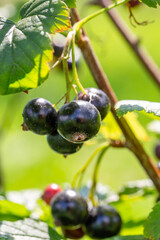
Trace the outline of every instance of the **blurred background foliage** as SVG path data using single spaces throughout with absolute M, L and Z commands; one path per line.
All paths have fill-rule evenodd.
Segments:
M 22 131 L 21 125 L 23 121 L 22 117 L 22 113 L 24 106 L 30 99 L 40 97 L 46 98 L 53 103 L 57 102 L 61 96 L 65 93 L 65 78 L 63 73 L 59 67 L 51 71 L 49 78 L 45 83 L 38 88 L 29 91 L 29 94 L 21 93 L 15 95 L 5 96 L 0 96 L 0 154 L 3 173 L 3 178 L 6 190 L 16 190 L 30 188 L 39 188 L 43 189 L 48 183 L 55 182 L 59 184 L 66 182 L 71 182 L 76 171 L 81 167 L 97 146 L 96 144 L 86 145 L 77 153 L 66 158 L 53 152 L 47 144 L 45 136 L 39 136 L 32 133 Z M 119 100 L 128 99 L 135 99 L 159 102 L 160 98 L 160 92 L 158 88 L 129 47 L 115 28 L 109 18 L 105 14 L 87 24 L 85 28 L 91 40 L 94 49 L 102 65 Z M 128 181 L 146 178 L 146 174 L 139 164 L 136 158 L 128 150 L 120 149 L 110 149 L 105 156 L 100 171 L 99 181 L 108 185 L 115 190 Z M 160 61 L 159 54 L 160 50 L 159 45 L 160 33 L 159 29 L 160 23 L 160 9 L 152 9 L 142 4 L 133 11 L 139 21 L 149 20 L 147 21 L 154 21 L 146 26 L 139 26 L 133 27 L 130 22 L 128 9 L 124 6 L 120 7 L 118 10 L 132 30 L 140 38 L 141 42 L 147 49 L 156 62 L 160 67 Z M 11 19 L 15 21 L 19 20 L 19 8 L 27 1 L 21 0 L 0 0 L 0 15 Z M 92 76 L 82 57 L 78 71 L 79 77 L 84 87 L 96 87 Z M 77 0 L 78 11 L 79 11 L 81 18 L 98 9 L 98 7 L 88 5 L 86 0 Z M 149 133 L 150 137 L 149 141 L 143 143 L 147 152 L 156 160 L 153 151 L 157 136 Z M 139 119 L 145 128 L 150 120 L 145 117 L 140 116 Z M 84 181 L 92 177 L 93 163 L 88 171 Z M 63 103 L 58 105 L 59 108 Z

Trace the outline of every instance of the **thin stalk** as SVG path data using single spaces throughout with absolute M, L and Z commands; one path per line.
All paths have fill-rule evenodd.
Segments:
M 77 31 L 75 32 L 79 32 L 82 27 L 88 22 L 98 16 L 114 8 L 124 4 L 128 2 L 130 0 L 122 0 L 118 2 L 117 2 L 114 4 L 112 4 L 104 8 L 99 10 L 84 18 L 75 24 L 74 29 Z
M 75 188 L 76 187 L 76 183 L 78 178 L 80 175 L 83 176 L 88 167 L 94 158 L 97 154 L 98 152 L 107 147 L 108 147 L 109 144 L 107 143 L 106 145 L 106 143 L 102 145 L 97 148 L 90 157 L 81 169 L 79 169 L 79 170 L 75 175 L 72 182 L 72 188 Z
M 66 59 L 63 59 L 63 67 L 65 75 L 66 81 L 66 89 L 67 87 L 66 99 L 65 103 L 68 103 L 70 100 L 70 90 L 69 92 L 71 82 L 69 74 L 68 64 Z
M 89 197 L 95 207 L 94 192 L 95 194 L 95 192 L 97 181 L 99 171 L 100 165 L 101 162 L 106 151 L 108 150 L 109 146 L 108 144 L 108 146 L 102 149 L 98 158 L 94 169 L 92 183 L 92 188 L 91 186 Z
M 72 50 L 72 64 L 73 78 L 73 83 L 74 81 L 75 80 L 78 86 L 84 94 L 86 94 L 85 90 L 79 80 L 76 66 L 75 57 L 75 36 L 74 34 L 71 42 Z
M 67 92 L 66 95 L 66 103 L 70 101 L 70 93 L 72 86 L 72 80 L 70 80 L 70 78 L 68 66 L 67 59 L 70 53 L 71 45 L 72 38 L 73 32 L 74 31 L 72 31 L 68 34 L 67 39 L 65 46 L 63 50 L 62 56 L 61 56 L 63 59 L 63 68 L 65 73 L 66 83 Z
M 53 105 L 54 108 L 66 97 L 67 93 L 66 93 L 54 104 Z

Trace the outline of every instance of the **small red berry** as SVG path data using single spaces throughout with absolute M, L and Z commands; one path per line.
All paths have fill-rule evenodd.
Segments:
M 53 197 L 57 194 L 62 191 L 62 190 L 59 185 L 58 185 L 54 183 L 52 184 L 51 184 L 46 187 L 42 196 L 42 199 L 49 205 Z

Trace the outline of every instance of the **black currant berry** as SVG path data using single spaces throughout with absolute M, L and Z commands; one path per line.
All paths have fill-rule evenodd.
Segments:
M 101 239 L 117 235 L 119 232 L 121 228 L 122 222 L 121 218 L 118 212 L 113 208 L 109 206 L 99 206 L 91 209 L 88 215 L 88 217 L 85 224 L 85 228 L 86 234 L 90 236 L 92 238 Z
M 63 154 L 65 155 L 74 153 L 78 151 L 82 147 L 83 143 L 74 143 L 70 142 L 65 139 L 57 132 L 58 133 L 56 133 L 52 135 L 48 135 L 47 138 L 48 143 L 52 150 L 53 150 L 58 153 Z
M 24 123 L 23 124 L 27 129 L 37 134 L 43 135 L 45 134 L 49 134 L 53 132 L 57 129 L 57 113 L 50 102 L 45 99 L 41 98 L 37 98 L 29 101 L 25 106 L 23 112 Z
M 88 212 L 88 206 L 86 200 L 80 195 L 73 190 L 66 190 L 56 195 L 52 202 L 51 203 L 51 208 L 53 217 L 63 226 L 69 227 L 76 226 L 85 222 Z
M 78 99 L 81 100 L 87 101 L 94 105 L 98 110 L 100 113 L 102 121 L 106 116 L 110 109 L 110 102 L 108 97 L 102 90 L 94 88 L 89 88 L 85 89 L 86 93 L 85 95 L 83 92 L 80 92 L 78 95 Z
M 157 144 L 155 148 L 155 154 L 158 159 L 160 159 L 160 142 L 158 143 Z
M 79 227 L 75 229 L 62 228 L 62 231 L 65 238 L 75 239 L 79 239 L 83 237 L 85 233 L 84 232 L 82 228 L 83 227 Z
M 71 102 L 66 104 L 61 107 L 58 113 L 58 130 L 61 135 L 69 141 L 76 143 L 77 142 L 83 142 L 95 136 L 98 132 L 100 127 L 101 121 L 101 119 L 99 111 L 93 105 L 88 102 L 80 100 L 77 101 L 75 100 Z

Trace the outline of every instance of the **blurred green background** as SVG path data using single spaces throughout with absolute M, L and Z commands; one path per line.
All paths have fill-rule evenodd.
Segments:
M 32 98 L 42 97 L 47 99 L 54 103 L 65 93 L 65 78 L 63 73 L 60 69 L 56 69 L 51 72 L 48 80 L 38 88 L 30 91 L 28 95 L 24 93 L 7 96 L 0 96 L 0 123 L 2 127 L 0 142 L 0 152 L 1 162 L 5 187 L 8 190 L 16 190 L 28 188 L 39 188 L 43 189 L 48 183 L 54 182 L 61 184 L 64 182 L 71 182 L 76 171 L 80 168 L 95 149 L 97 145 L 85 146 L 77 153 L 66 158 L 55 153 L 51 150 L 47 144 L 45 136 L 39 136 L 29 132 L 22 132 L 21 125 L 23 121 L 22 116 L 22 112 L 25 104 Z M 126 99 L 135 99 L 153 101 L 160 101 L 160 92 L 158 88 L 129 47 L 115 28 L 108 17 L 105 15 L 98 17 L 86 25 L 85 29 L 90 37 L 94 49 L 102 65 L 119 100 Z M 115 190 L 128 181 L 146 178 L 147 176 L 132 153 L 126 150 L 112 149 L 105 155 L 100 172 L 99 181 L 109 185 Z M 159 66 L 160 64 L 160 49 L 159 45 L 160 35 L 159 26 L 160 28 L 160 9 L 152 9 L 142 5 L 133 10 L 137 19 L 141 21 L 145 20 L 154 21 L 146 26 L 136 26 L 136 29 L 130 24 L 129 17 L 129 12 L 125 6 L 120 7 L 118 10 L 129 26 L 140 38 L 142 43 L 147 49 Z M 0 16 L 4 16 L 17 21 L 19 16 L 19 10 L 25 1 L 15 0 L 0 0 Z M 78 71 L 80 80 L 85 87 L 96 87 L 96 86 L 88 68 L 83 59 L 81 59 L 81 63 Z M 87 5 L 87 0 L 77 0 L 78 9 L 82 18 L 99 8 Z M 156 141 L 156 137 L 152 135 L 149 142 L 143 143 L 148 153 L 155 159 L 153 152 L 154 145 Z M 85 180 L 90 179 L 93 169 L 93 163 L 87 173 Z M 148 122 L 148 119 L 140 118 L 144 128 Z

